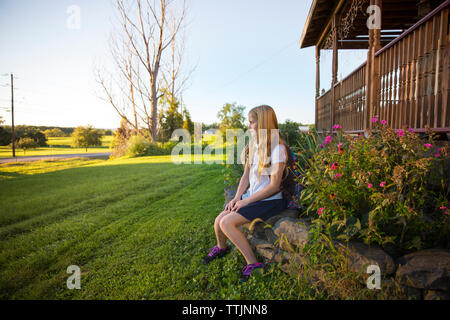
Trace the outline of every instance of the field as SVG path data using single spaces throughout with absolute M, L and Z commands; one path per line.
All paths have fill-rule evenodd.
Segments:
M 240 270 L 246 262 L 234 246 L 231 254 L 206 266 L 201 263 L 201 259 L 215 243 L 213 225 L 216 215 L 221 212 L 224 200 L 223 178 L 220 164 L 173 164 L 169 155 L 110 160 L 96 159 L 76 159 L 0 165 L 0 299 L 301 299 L 320 298 L 273 265 L 252 277 L 248 283 L 239 285 Z M 81 289 L 67 289 L 67 268 L 70 264 L 81 267 Z
M 29 156 L 48 155 L 67 154 L 86 153 L 86 148 L 76 148 L 70 147 L 71 141 L 71 137 L 50 137 L 47 141 L 48 147 L 42 147 L 28 150 L 24 153 L 22 149 L 16 149 L 16 157 Z M 100 153 L 109 152 L 109 146 L 113 136 L 102 136 L 102 146 L 98 147 L 92 147 L 88 148 L 87 153 Z M 12 148 L 5 146 L 0 146 L 0 158 L 5 158 L 12 157 Z

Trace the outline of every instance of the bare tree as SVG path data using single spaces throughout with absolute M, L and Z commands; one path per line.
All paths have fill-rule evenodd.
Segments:
M 116 67 L 119 72 L 114 75 L 110 74 L 109 84 L 102 72 L 96 69 L 96 78 L 106 95 L 106 99 L 121 117 L 125 119 L 132 128 L 137 131 L 142 124 L 148 128 L 152 141 L 156 142 L 157 136 L 158 114 L 158 100 L 165 92 L 161 89 L 163 78 L 163 69 L 166 68 L 165 55 L 169 53 L 171 47 L 173 56 L 177 41 L 181 41 L 184 48 L 184 39 L 179 40 L 183 34 L 184 22 L 186 15 L 186 1 L 162 0 L 157 1 L 145 0 L 116 0 L 114 5 L 117 10 L 120 27 L 120 31 L 114 33 L 110 42 L 110 48 Z M 122 98 L 122 103 L 115 93 L 114 88 L 118 88 L 119 94 Z M 169 68 L 180 69 L 181 59 L 178 64 Z M 175 72 L 176 78 L 181 75 Z M 176 2 L 180 6 L 175 6 Z
M 164 64 L 164 68 L 162 70 L 162 93 L 167 95 L 168 97 L 167 101 L 173 105 L 176 99 L 181 102 L 182 100 L 182 94 L 188 86 L 188 81 L 196 68 L 196 66 L 192 67 L 188 72 L 184 72 L 183 68 L 184 64 L 183 62 L 185 46 L 185 34 L 178 36 L 178 41 L 171 43 L 171 50 L 167 60 Z M 172 31 L 176 26 L 176 21 L 172 20 L 171 25 Z M 183 110 L 179 110 L 180 114 Z

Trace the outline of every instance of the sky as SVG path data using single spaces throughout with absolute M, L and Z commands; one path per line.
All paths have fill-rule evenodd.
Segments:
M 192 121 L 205 124 L 218 122 L 217 114 L 225 103 L 234 103 L 245 106 L 245 117 L 251 108 L 264 104 L 272 106 L 280 123 L 288 119 L 305 124 L 314 124 L 315 68 L 315 47 L 300 49 L 299 42 L 312 0 L 188 0 L 188 25 L 186 31 L 185 70 L 196 66 L 183 96 L 183 103 L 190 112 Z M 0 0 L 0 113 L 7 125 L 11 125 L 11 102 L 10 73 L 14 74 L 14 111 L 15 124 L 72 127 L 90 124 L 97 128 L 118 128 L 120 119 L 113 107 L 105 101 L 101 89 L 95 80 L 93 69 L 100 63 L 107 64 L 112 62 L 107 40 L 114 29 L 114 11 L 111 0 Z M 367 50 L 339 51 L 338 79 L 344 77 L 362 63 L 366 59 Z M 322 50 L 320 66 L 321 88 L 329 90 L 331 82 L 331 52 Z M 69 28 L 73 14 L 71 5 L 79 9 L 79 28 Z

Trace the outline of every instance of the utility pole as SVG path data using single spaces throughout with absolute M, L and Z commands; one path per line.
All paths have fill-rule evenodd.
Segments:
M 11 136 L 12 142 L 12 152 L 14 158 L 15 156 L 15 143 L 14 124 L 14 98 L 13 79 L 13 75 L 11 72 L 11 106 L 12 124 L 11 128 L 12 132 L 12 138 Z

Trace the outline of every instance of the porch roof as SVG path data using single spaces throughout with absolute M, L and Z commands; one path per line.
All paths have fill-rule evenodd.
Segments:
M 351 8 L 352 0 L 313 0 L 302 34 L 300 41 L 300 49 L 319 44 L 320 48 L 322 49 L 326 39 L 331 30 L 331 23 L 333 14 L 337 14 L 338 21 L 345 17 Z M 381 43 L 381 47 L 390 42 L 420 19 L 419 14 L 418 5 L 421 0 L 382 0 Z M 359 49 L 368 48 L 368 35 L 367 20 L 369 16 L 366 10 L 371 0 L 364 0 L 362 8 L 355 18 L 347 36 L 345 39 L 338 39 L 337 49 Z M 430 0 L 432 8 L 443 2 Z

